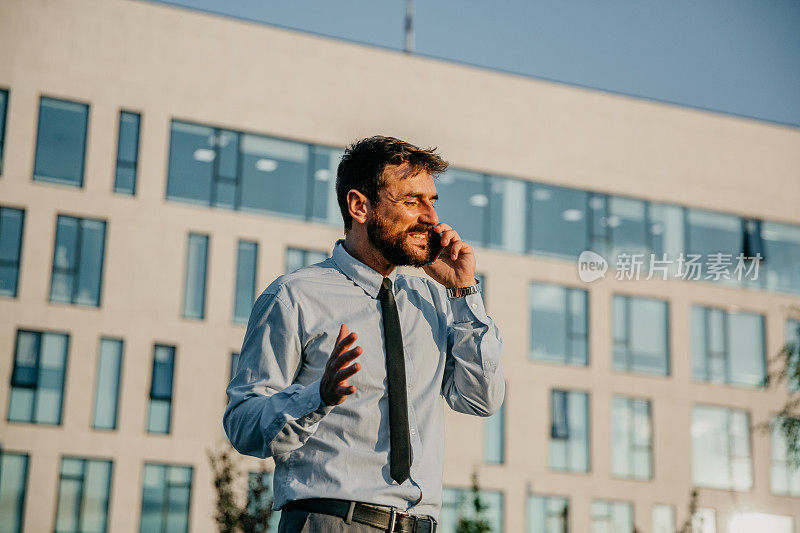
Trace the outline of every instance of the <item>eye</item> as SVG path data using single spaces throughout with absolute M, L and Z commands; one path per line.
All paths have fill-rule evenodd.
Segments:
M 419 203 L 418 200 L 412 199 L 414 200 L 406 200 L 404 201 L 404 205 L 409 206 L 415 206 Z

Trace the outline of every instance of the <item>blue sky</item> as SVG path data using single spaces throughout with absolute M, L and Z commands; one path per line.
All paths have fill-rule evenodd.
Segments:
M 416 53 L 566 83 L 800 127 L 800 0 L 416 0 Z M 403 20 L 406 6 L 403 0 L 171 0 L 167 3 L 399 50 L 403 47 Z

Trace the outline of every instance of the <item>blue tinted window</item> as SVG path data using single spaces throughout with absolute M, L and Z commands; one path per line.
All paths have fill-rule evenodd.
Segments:
M 0 175 L 2 175 L 4 149 L 5 133 L 7 109 L 8 97 L 8 91 L 4 90 L 0 90 Z
M 652 475 L 652 430 L 650 402 L 646 400 L 615 396 L 612 401 L 612 414 L 611 471 L 614 476 L 637 479 L 650 479 Z
M 437 532 L 446 533 L 455 533 L 460 519 L 464 518 L 473 519 L 477 518 L 472 490 L 458 488 L 444 487 L 442 493 L 442 507 Z M 486 506 L 480 517 L 487 521 L 492 532 L 503 532 L 503 493 L 499 491 L 487 490 L 480 490 L 479 495 L 481 503 Z
M 0 207 L 0 296 L 16 297 L 19 277 L 23 227 L 25 214 L 23 210 L 4 207 Z
M 248 509 L 251 515 L 257 516 L 260 511 L 265 512 L 269 512 L 269 524 L 264 533 L 277 533 L 281 512 L 271 510 L 272 500 L 273 472 L 257 471 L 252 471 L 248 473 L 248 488 L 247 493 Z
M 792 319 L 786 320 L 786 344 L 785 349 L 789 352 L 788 375 L 796 377 L 787 379 L 787 385 L 790 392 L 795 392 L 800 391 L 800 320 Z
M 603 500 L 593 500 L 591 508 L 591 531 L 620 532 L 630 532 L 634 531 L 633 520 L 633 504 L 625 502 L 618 502 Z
M 112 461 L 72 458 L 62 458 L 58 495 L 55 533 L 101 533 L 107 530 L 108 503 L 111 483 Z
M 527 526 L 526 533 L 563 533 L 569 531 L 568 527 L 569 521 L 569 500 L 563 497 L 549 496 L 529 495 L 527 503 Z
M 586 215 L 588 197 L 585 191 L 534 184 L 530 189 L 530 225 L 529 230 L 530 238 L 529 249 L 534 252 L 571 257 L 576 257 L 587 248 L 588 229 Z
M 755 387 L 763 386 L 766 382 L 766 365 L 763 315 L 743 312 L 734 313 L 719 309 L 694 305 L 691 312 L 692 328 L 691 336 L 692 348 L 692 371 L 694 380 L 732 384 Z
M 553 284 L 531 283 L 530 292 L 531 323 L 530 328 L 530 355 L 532 359 L 577 365 L 588 365 L 588 295 L 586 291 Z
M 724 254 L 720 258 L 730 265 L 731 275 L 736 263 L 736 258 L 743 250 L 743 231 L 741 218 L 731 215 L 707 211 L 695 210 L 688 210 L 686 215 L 687 225 L 687 253 L 701 255 L 702 270 L 701 279 L 714 280 L 713 274 L 708 269 L 709 263 L 713 262 L 712 254 Z M 722 277 L 718 280 L 733 284 L 734 279 L 728 279 Z M 687 274 L 688 277 L 696 278 Z
M 167 199 L 178 199 L 206 205 L 210 205 L 211 187 L 217 155 L 216 150 L 217 145 L 215 132 L 213 128 L 173 121 L 171 129 L 170 152 L 167 191 Z
M 491 416 L 485 419 L 484 424 L 484 459 L 487 463 L 494 464 L 500 464 L 504 462 L 505 456 L 505 401 L 500 409 Z M 506 399 L 509 397 L 506 391 Z
M 286 273 L 290 273 L 300 268 L 314 264 L 325 260 L 328 256 L 323 252 L 318 251 L 292 248 L 287 248 L 286 265 Z
M 552 413 L 552 420 L 549 461 L 550 468 L 554 470 L 581 472 L 589 472 L 589 417 L 588 394 L 582 392 L 553 390 L 551 403 Z
M 525 181 L 494 176 L 490 176 L 489 181 L 489 244 L 494 247 L 517 252 L 525 252 L 526 246 L 526 211 L 527 185 Z
M 309 145 L 250 134 L 243 134 L 241 149 L 242 168 L 241 173 L 241 205 L 242 209 L 270 212 L 299 217 L 306 217 L 310 165 Z
M 670 374 L 668 330 L 668 302 L 659 299 L 614 295 L 613 302 L 613 334 L 614 352 L 613 365 L 615 369 L 631 372 L 661 375 Z
M 28 455 L 0 450 L 0 526 L 3 532 L 18 533 L 22 531 L 28 467 Z
M 695 486 L 731 490 L 746 491 L 751 489 L 753 480 L 750 429 L 750 417 L 746 411 L 706 405 L 693 406 L 690 432 L 692 443 L 692 481 Z
M 184 293 L 183 316 L 187 318 L 195 318 L 200 319 L 204 318 L 205 304 L 206 277 L 209 236 L 197 234 L 188 235 L 187 244 L 187 254 Z
M 335 189 L 338 164 L 344 151 L 338 149 L 319 146 L 315 146 L 311 149 L 313 154 L 312 195 L 313 200 L 312 211 L 312 219 L 334 225 L 342 225 L 343 223 Z
M 771 432 L 771 493 L 776 494 L 800 497 L 800 466 L 793 464 L 790 446 L 791 440 L 784 431 L 783 426 L 784 418 L 774 416 L 770 422 Z
M 136 190 L 136 183 L 139 147 L 140 115 L 136 113 L 121 111 L 120 116 L 118 134 L 118 143 L 115 182 L 114 188 L 115 192 L 133 195 Z
M 100 342 L 97 371 L 93 423 L 93 427 L 99 429 L 116 429 L 121 374 L 123 350 L 123 340 L 104 338 Z
M 765 221 L 761 224 L 765 259 L 763 263 L 764 270 L 759 276 L 766 276 L 766 284 L 769 289 L 792 292 L 800 292 L 800 226 L 791 225 Z
M 147 430 L 151 433 L 169 433 L 171 422 L 171 406 L 172 402 L 175 350 L 174 346 L 156 345 L 154 351 Z
M 437 178 L 436 187 L 439 198 L 435 204 L 435 208 L 440 221 L 446 223 L 451 226 L 458 232 L 462 239 L 473 245 L 483 245 L 486 241 L 486 230 L 489 200 L 487 186 L 486 177 L 481 174 L 451 168 Z
M 69 335 L 56 333 L 18 330 L 14 363 L 11 379 L 11 390 L 8 415 L 8 421 L 59 425 L 61 423 L 65 373 Z
M 239 323 L 246 323 L 249 317 L 252 308 L 256 284 L 258 245 L 256 242 L 244 241 L 239 241 L 238 245 L 237 264 L 237 272 L 235 290 L 234 312 L 233 321 Z
M 188 533 L 189 529 L 190 504 L 193 473 L 192 467 L 161 464 L 145 463 L 142 492 L 142 502 L 140 526 L 140 533 L 164 532 L 169 533 Z
M 83 181 L 86 141 L 89 107 L 83 104 L 50 98 L 42 97 L 40 103 L 34 173 L 34 179 L 82 187 Z
M 57 221 L 57 226 L 50 295 L 50 301 L 83 305 L 100 306 L 106 222 L 100 220 L 90 219 L 83 219 L 59 215 Z

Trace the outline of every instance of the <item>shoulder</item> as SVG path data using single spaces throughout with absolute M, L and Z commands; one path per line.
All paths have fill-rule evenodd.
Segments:
M 319 290 L 321 286 L 341 281 L 345 276 L 336 268 L 332 259 L 328 258 L 318 263 L 301 268 L 293 272 L 279 276 L 261 293 L 258 300 L 273 301 L 279 301 L 284 307 L 290 308 L 299 295 L 313 291 Z

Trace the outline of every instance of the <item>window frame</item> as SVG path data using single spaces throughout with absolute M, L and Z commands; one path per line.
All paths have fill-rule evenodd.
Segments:
M 672 374 L 672 349 L 670 320 L 671 316 L 671 309 L 670 300 L 654 296 L 613 292 L 611 299 L 611 332 L 612 352 L 611 363 L 612 371 L 646 377 L 665 378 L 670 378 Z M 664 314 L 665 344 L 664 348 L 665 366 L 664 373 L 635 369 L 634 359 L 637 355 L 631 347 L 631 332 L 633 328 L 632 320 L 632 306 L 635 300 L 650 300 L 664 305 Z M 617 299 L 622 299 L 624 307 L 624 321 L 625 335 L 624 339 L 617 339 L 616 334 L 614 307 Z M 618 348 L 624 349 L 625 358 L 624 366 L 617 364 L 614 355 Z
M 32 176 L 32 181 L 83 189 L 85 184 L 87 152 L 90 146 L 91 122 L 91 107 L 90 102 L 78 99 L 71 99 L 40 94 L 38 102 L 37 114 L 36 139 L 33 153 Z M 82 154 L 80 174 L 80 178 L 77 184 L 55 178 L 37 174 L 36 169 L 39 152 L 39 140 L 42 129 L 42 117 L 41 112 L 43 100 L 50 100 L 83 106 L 86 108 L 85 117 L 85 125 L 82 144 Z
M 60 213 L 56 214 L 56 225 L 53 240 L 50 283 L 50 289 L 48 295 L 48 304 L 55 305 L 69 305 L 90 308 L 101 308 L 103 303 L 103 283 L 106 258 L 106 243 L 109 225 L 106 219 L 76 216 Z M 103 233 L 100 254 L 100 263 L 98 267 L 98 273 L 97 304 L 90 304 L 77 302 L 78 282 L 81 272 L 80 263 L 84 233 L 84 221 L 103 223 Z M 76 242 L 74 250 L 75 264 L 72 268 L 56 267 L 59 223 L 63 219 L 70 219 L 76 221 Z M 69 302 L 53 300 L 53 282 L 57 273 L 69 275 L 72 281 L 72 289 Z
M 0 235 L 2 235 L 2 211 L 7 210 L 20 212 L 20 223 L 19 242 L 17 247 L 16 258 L 16 264 L 12 263 L 8 260 L 0 259 L 0 265 L 5 266 L 11 266 L 11 268 L 16 268 L 16 275 L 14 291 L 13 295 L 4 295 L 0 294 L 0 297 L 9 298 L 17 298 L 19 294 L 20 275 L 22 271 L 21 267 L 22 261 L 22 254 L 25 231 L 25 226 L 26 210 L 23 208 L 19 208 L 6 205 L 0 205 Z
M 141 135 L 142 113 L 138 111 L 134 111 L 127 109 L 120 109 L 117 132 L 117 150 L 115 164 L 114 182 L 112 188 L 113 194 L 120 194 L 132 196 L 136 196 L 138 183 L 139 167 L 139 160 L 141 153 Z M 136 116 L 137 120 L 135 157 L 134 161 L 122 160 L 120 152 L 123 115 L 132 115 Z M 132 189 L 130 192 L 126 190 L 118 188 L 117 183 L 118 175 L 120 167 L 133 170 L 133 180 Z

